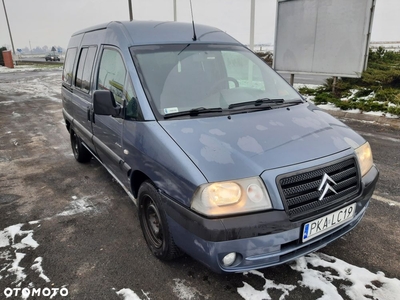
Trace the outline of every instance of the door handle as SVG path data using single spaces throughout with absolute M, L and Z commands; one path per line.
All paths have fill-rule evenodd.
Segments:
M 94 123 L 95 123 L 95 119 L 94 112 L 92 111 L 90 106 L 88 106 L 87 109 L 87 117 L 88 121 L 90 121 Z

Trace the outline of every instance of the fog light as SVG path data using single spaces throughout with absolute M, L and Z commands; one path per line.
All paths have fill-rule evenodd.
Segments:
M 222 261 L 224 265 L 225 266 L 229 266 L 233 264 L 236 259 L 236 253 L 234 252 L 232 252 L 223 257 Z

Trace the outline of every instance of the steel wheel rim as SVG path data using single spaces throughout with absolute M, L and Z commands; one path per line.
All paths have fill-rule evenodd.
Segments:
M 73 137 L 73 148 L 72 146 L 74 155 L 76 158 L 80 155 L 79 154 L 78 139 L 77 141 L 78 137 L 77 136 L 74 132 Z
M 163 228 L 162 228 L 160 215 L 157 207 L 152 199 L 148 196 L 146 196 L 144 203 L 143 219 L 147 235 L 152 245 L 157 248 L 161 248 L 163 243 Z

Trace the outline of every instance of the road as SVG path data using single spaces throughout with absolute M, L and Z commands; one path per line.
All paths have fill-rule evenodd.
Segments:
M 122 189 L 99 163 L 93 159 L 89 164 L 80 164 L 75 161 L 70 148 L 69 137 L 62 119 L 60 96 L 60 71 L 0 73 L 0 300 L 14 288 L 63 288 L 68 290 L 68 298 L 58 295 L 55 299 L 211 299 L 284 299 L 317 299 L 324 295 L 329 299 L 396 299 L 400 289 L 400 253 L 400 186 L 397 181 L 400 176 L 400 132 L 390 127 L 350 120 L 343 120 L 367 139 L 372 147 L 375 161 L 381 173 L 376 192 L 364 218 L 355 230 L 317 253 L 289 264 L 244 274 L 217 275 L 187 256 L 168 263 L 159 261 L 150 254 L 141 232 L 136 208 Z M 7 299 L 22 299 L 14 295 Z
M 40 57 L 35 56 L 29 57 L 31 56 L 24 56 L 26 57 L 21 56 L 21 57 L 17 59 L 17 61 L 26 62 L 34 63 L 35 62 L 46 62 L 45 57 L 45 55 L 44 55 Z M 53 63 L 63 63 L 64 61 L 64 56 L 60 57 L 60 62 L 56 61 Z M 47 61 L 50 62 L 52 61 Z

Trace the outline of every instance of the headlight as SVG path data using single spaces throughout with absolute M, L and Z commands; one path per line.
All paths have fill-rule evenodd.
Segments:
M 363 176 L 370 170 L 373 165 L 373 161 L 372 152 L 368 141 L 361 146 L 355 149 L 355 153 L 356 153 L 361 172 L 361 176 Z
M 211 183 L 200 186 L 193 196 L 191 208 L 201 214 L 212 217 L 260 211 L 272 208 L 272 205 L 270 199 L 263 183 L 259 177 L 254 177 L 252 178 L 243 179 L 232 181 Z

